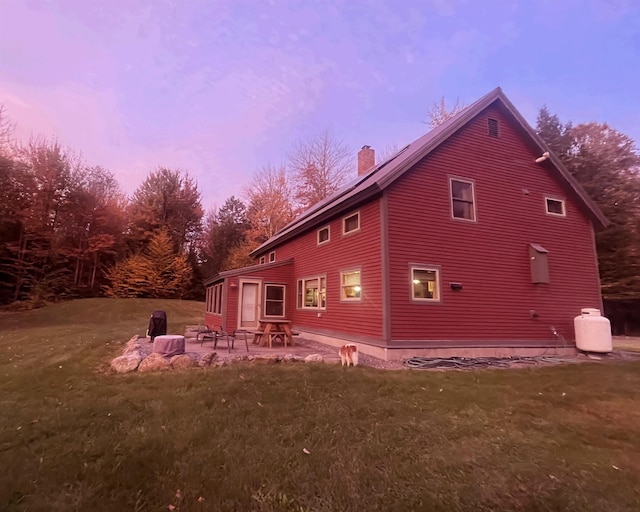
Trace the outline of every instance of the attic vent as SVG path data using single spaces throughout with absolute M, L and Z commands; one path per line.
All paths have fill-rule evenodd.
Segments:
M 488 120 L 488 135 L 492 137 L 498 137 L 499 135 L 499 127 L 498 120 L 490 118 Z

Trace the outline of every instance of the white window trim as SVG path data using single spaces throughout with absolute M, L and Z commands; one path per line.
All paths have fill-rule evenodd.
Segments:
M 549 196 L 544 196 L 544 205 L 546 214 L 551 216 L 558 217 L 566 217 L 566 201 L 557 197 Z M 560 202 L 562 206 L 562 213 L 557 213 L 549 211 L 549 207 L 548 202 L 549 200 L 553 201 Z
M 343 236 L 347 236 L 358 232 L 361 230 L 361 218 L 360 211 L 357 211 L 343 217 L 341 222 L 342 224 L 342 234 Z M 355 229 L 346 232 L 345 229 L 346 220 L 349 219 L 355 216 L 357 216 L 358 220 L 358 227 Z
M 340 302 L 362 302 L 362 273 L 361 268 L 355 267 L 357 268 L 351 268 L 340 271 Z M 360 277 L 360 284 L 358 285 L 360 288 L 360 297 L 348 298 L 343 296 L 343 287 L 345 286 L 343 283 L 343 276 L 346 274 L 356 273 L 355 272 L 359 273 Z
M 331 241 L 329 240 L 331 239 L 330 226 L 328 225 L 318 229 L 317 234 L 317 245 L 322 245 L 326 244 Z M 327 232 L 328 236 L 326 240 L 322 241 L 320 241 L 320 232 L 326 230 L 327 230 Z
M 286 315 L 286 285 L 277 283 L 266 283 L 264 286 L 264 292 L 263 309 L 265 318 L 284 318 Z M 283 289 L 282 311 L 282 315 L 267 315 L 267 304 L 268 298 L 267 288 L 270 286 L 275 287 L 279 287 Z
M 437 265 L 433 265 L 416 263 L 410 263 L 409 268 L 410 302 L 418 304 L 438 304 L 442 302 L 442 287 L 441 266 Z M 421 270 L 432 271 L 436 273 L 436 298 L 416 298 L 414 295 L 414 285 L 413 281 L 414 277 L 414 270 Z
M 297 279 L 296 286 L 296 309 L 301 310 L 323 311 L 326 310 L 326 291 L 327 283 L 326 274 L 319 274 Z M 304 292 L 305 282 L 316 280 L 318 281 L 318 306 L 305 306 L 305 297 Z M 324 279 L 325 287 L 324 291 L 325 293 L 325 305 L 322 307 L 321 292 L 321 280 Z M 300 290 L 302 290 L 301 302 L 298 300 L 300 296 Z
M 259 264 L 265 264 L 265 256 L 261 256 L 259 260 Z
M 277 252 L 273 251 L 268 254 L 269 263 L 276 261 L 276 253 Z
M 475 180 L 460 177 L 456 176 L 449 176 L 449 187 L 450 209 L 450 213 L 451 219 L 458 221 L 469 222 L 477 222 L 477 203 L 475 189 Z M 472 195 L 473 217 L 474 218 L 470 219 L 459 217 L 454 216 L 454 202 L 452 182 L 455 181 L 469 184 L 471 185 Z

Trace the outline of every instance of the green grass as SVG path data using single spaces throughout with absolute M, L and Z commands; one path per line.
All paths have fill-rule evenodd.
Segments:
M 503 371 L 456 372 L 380 371 L 360 366 L 347 370 L 335 365 L 255 364 L 157 374 L 111 375 L 106 364 L 133 334 L 144 334 L 151 310 L 167 309 L 170 332 L 180 332 L 185 324 L 202 323 L 202 304 L 182 301 L 93 299 L 70 302 L 33 311 L 0 315 L 0 511 L 107 511 L 166 510 L 169 504 L 181 511 L 457 511 L 640 511 L 640 363 L 588 363 L 560 367 Z

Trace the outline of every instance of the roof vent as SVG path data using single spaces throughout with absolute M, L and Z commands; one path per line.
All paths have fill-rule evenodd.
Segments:
M 498 120 L 490 118 L 488 120 L 488 135 L 492 137 L 498 137 L 499 135 L 499 127 Z

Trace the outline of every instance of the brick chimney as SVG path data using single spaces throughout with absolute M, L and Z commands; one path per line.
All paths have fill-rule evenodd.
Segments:
M 363 175 L 372 168 L 375 164 L 375 152 L 370 146 L 366 145 L 358 152 L 358 175 Z

